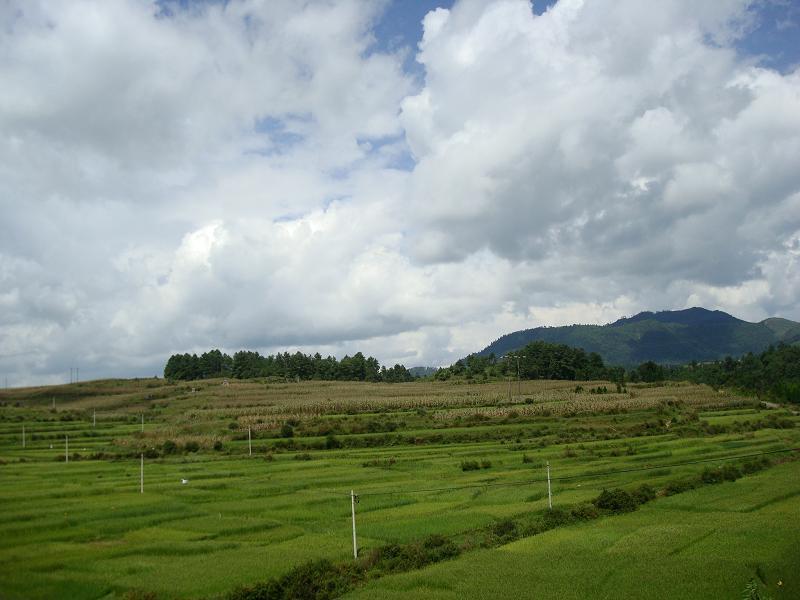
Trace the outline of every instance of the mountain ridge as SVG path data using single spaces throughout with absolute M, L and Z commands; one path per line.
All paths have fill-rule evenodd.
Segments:
M 755 323 L 742 320 L 722 311 L 694 307 L 675 311 L 644 311 L 629 317 L 624 317 L 605 325 L 570 325 L 554 327 L 540 327 L 513 332 L 503 335 L 476 354 L 482 357 L 493 353 L 498 357 L 538 340 L 583 348 L 586 352 L 597 352 L 607 364 L 633 366 L 650 360 L 663 364 L 681 364 L 693 361 L 709 361 L 731 356 L 739 356 L 752 352 L 756 353 L 781 342 L 792 344 L 800 342 L 800 323 L 778 317 L 772 317 Z

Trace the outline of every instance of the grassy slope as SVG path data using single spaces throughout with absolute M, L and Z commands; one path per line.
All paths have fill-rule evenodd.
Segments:
M 641 437 L 616 438 L 616 431 L 666 418 L 651 408 L 629 408 L 619 414 L 513 417 L 505 412 L 486 421 L 437 419 L 437 415 L 474 410 L 475 402 L 483 403 L 490 414 L 507 398 L 505 385 L 408 384 L 395 386 L 309 383 L 267 386 L 253 382 L 206 382 L 174 386 L 142 381 L 94 383 L 60 389 L 0 393 L 7 406 L 0 407 L 0 574 L 0 598 L 96 598 L 134 588 L 152 590 L 164 597 L 198 597 L 227 592 L 235 585 L 266 580 L 316 556 L 345 561 L 350 554 L 349 498 L 339 493 L 354 488 L 362 495 L 358 510 L 359 542 L 362 549 L 417 539 L 431 533 L 454 534 L 523 512 L 545 510 L 546 498 L 544 484 L 409 494 L 410 489 L 542 478 L 544 461 L 551 461 L 555 475 L 588 477 L 554 484 L 557 501 L 569 504 L 592 499 L 602 488 L 648 482 L 658 485 L 703 469 L 697 465 L 597 477 L 587 476 L 603 471 L 800 446 L 800 428 L 680 437 L 665 427 L 642 429 Z M 589 401 L 601 405 L 655 399 L 731 403 L 727 408 L 699 409 L 701 418 L 713 424 L 757 422 L 776 412 L 738 405 L 740 399 L 698 386 L 638 387 L 635 399 L 625 395 L 595 397 L 568 392 L 575 382 L 523 382 L 523 394 L 502 410 L 525 410 L 528 396 L 549 406 Z M 312 435 L 326 421 L 342 421 L 340 440 L 378 434 L 346 433 L 377 419 L 406 423 L 400 430 L 412 441 L 381 447 L 310 451 L 313 461 L 295 460 L 303 451 L 275 451 L 273 461 L 265 461 L 264 446 L 273 443 L 283 418 L 297 417 L 298 443 L 325 438 Z M 58 461 L 66 432 L 73 452 L 124 452 L 170 439 L 198 439 L 204 445 L 200 452 L 146 461 L 146 494 L 138 493 L 138 459 Z M 232 421 L 241 424 L 255 414 L 277 423 L 256 431 L 256 457 L 247 458 L 246 432 L 229 428 Z M 445 443 L 416 442 L 432 436 L 467 432 L 477 436 Z M 464 473 L 459 467 L 461 460 L 491 460 L 491 469 Z M 390 468 L 363 467 L 363 462 L 393 458 Z M 27 449 L 19 446 L 23 419 L 29 436 Z M 137 422 L 140 409 L 147 414 L 145 434 Z M 224 441 L 222 453 L 210 449 L 211 439 Z M 98 406 L 98 428 L 90 427 L 93 407 Z M 371 491 L 400 491 L 390 496 L 370 495 Z M 57 411 L 47 408 L 56 393 Z
M 481 551 L 413 573 L 385 577 L 346 597 L 355 599 L 379 598 L 458 599 L 512 597 L 575 599 L 594 598 L 738 598 L 749 579 L 762 575 L 768 593 L 776 598 L 800 598 L 800 508 L 800 469 L 797 463 L 788 463 L 757 475 L 671 497 L 658 499 L 635 513 L 555 530 L 496 549 Z

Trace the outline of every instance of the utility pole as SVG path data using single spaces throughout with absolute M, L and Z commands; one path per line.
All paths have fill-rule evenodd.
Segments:
M 547 473 L 548 495 L 548 502 L 549 510 L 552 510 L 552 498 L 551 489 L 550 472 L 550 468 L 549 461 L 547 461 Z
M 141 417 L 141 431 L 143 434 L 144 430 L 144 416 L 142 412 Z
M 65 438 L 65 463 L 69 463 L 68 441 L 68 435 L 66 435 Z
M 76 375 L 75 377 L 76 383 L 79 382 L 79 369 L 80 368 L 76 367 Z
M 251 428 L 252 427 L 248 426 L 248 441 L 249 451 L 249 455 L 252 456 L 252 451 L 251 432 Z
M 73 382 L 73 369 L 74 368 L 70 367 L 70 384 L 74 383 Z
M 357 539 L 356 532 L 355 509 L 355 504 L 357 500 L 357 496 L 355 495 L 354 490 L 351 489 L 351 507 L 352 525 L 353 545 L 353 549 L 354 559 L 358 559 Z
M 96 427 L 96 409 L 93 409 L 93 428 Z
M 140 471 L 140 493 L 143 494 L 144 488 L 143 490 L 144 472 L 144 455 L 142 452 L 141 456 Z
M 52 397 L 52 409 L 55 410 L 55 397 Z

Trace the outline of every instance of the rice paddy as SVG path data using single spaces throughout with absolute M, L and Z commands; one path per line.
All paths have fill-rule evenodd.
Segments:
M 311 382 L 209 380 L 174 384 L 157 379 L 108 381 L 0 392 L 0 598 L 122 598 L 151 593 L 160 598 L 220 598 L 236 587 L 273 578 L 313 558 L 352 559 L 350 490 L 357 492 L 356 519 L 360 554 L 386 544 L 411 542 L 433 533 L 456 537 L 507 518 L 548 510 L 545 464 L 550 463 L 554 507 L 591 501 L 602 489 L 648 483 L 656 487 L 701 471 L 706 461 L 800 447 L 796 415 L 785 409 L 765 409 L 752 398 L 695 385 L 630 386 L 622 393 L 592 394 L 586 391 L 603 382 L 536 381 L 532 382 L 370 384 Z M 776 597 L 800 597 L 798 534 L 800 465 L 777 453 L 782 463 L 740 480 L 656 500 L 634 513 L 561 528 L 494 549 L 476 550 L 419 571 L 384 577 L 350 593 L 355 597 L 520 597 L 526 589 L 537 597 L 669 597 L 653 581 L 663 576 L 678 597 L 721 597 L 737 593 L 754 576 Z M 702 556 L 714 574 L 700 576 Z M 144 493 L 139 493 L 142 458 L 144 454 Z M 464 462 L 476 462 L 481 468 L 463 471 Z

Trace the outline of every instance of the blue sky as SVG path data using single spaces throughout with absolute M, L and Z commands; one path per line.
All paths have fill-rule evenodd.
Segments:
M 425 0 L 396 2 L 255 0 L 148 2 L 129 0 L 42 2 L 7 0 L 0 11 L 0 234 L 0 372 L 12 385 L 65 382 L 76 365 L 84 377 L 154 375 L 172 353 L 249 349 L 373 355 L 386 364 L 443 365 L 479 349 L 506 332 L 544 325 L 610 322 L 635 312 L 705 306 L 755 322 L 773 315 L 800 320 L 800 81 L 794 69 L 800 60 L 798 1 L 764 0 L 743 13 L 741 0 L 590 0 L 557 5 L 510 0 L 459 0 L 471 6 Z M 439 6 L 453 10 L 433 14 L 423 64 L 415 60 L 424 16 Z

